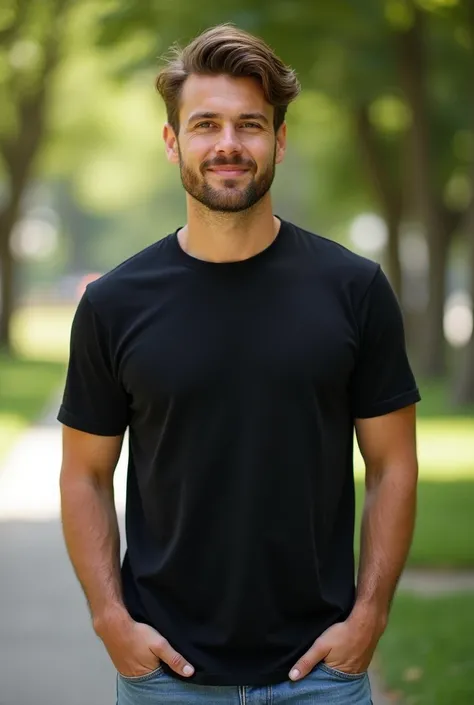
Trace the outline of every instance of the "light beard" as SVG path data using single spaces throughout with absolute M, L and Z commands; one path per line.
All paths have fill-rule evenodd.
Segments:
M 236 179 L 224 179 L 222 188 L 216 188 L 211 186 L 204 176 L 199 175 L 185 164 L 180 154 L 180 173 L 182 185 L 188 194 L 210 210 L 215 212 L 228 213 L 238 213 L 249 209 L 256 205 L 267 193 L 270 189 L 275 176 L 275 155 L 267 168 L 257 179 L 253 178 L 248 185 L 242 188 L 238 188 Z

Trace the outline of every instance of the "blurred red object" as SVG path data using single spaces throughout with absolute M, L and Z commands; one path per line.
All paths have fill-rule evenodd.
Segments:
M 83 276 L 80 280 L 77 287 L 76 294 L 78 301 L 82 297 L 85 291 L 87 285 L 92 282 L 99 278 L 103 274 L 94 272 L 93 273 L 89 273 Z

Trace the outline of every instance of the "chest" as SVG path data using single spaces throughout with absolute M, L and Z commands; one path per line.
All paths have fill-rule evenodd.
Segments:
M 308 278 L 287 276 L 264 281 L 217 281 L 202 283 L 152 299 L 137 308 L 126 331 L 122 334 L 119 346 L 119 372 L 123 385 L 133 400 L 158 400 L 210 394 L 217 389 L 220 394 L 247 386 L 297 387 L 310 385 L 319 393 L 346 387 L 354 365 L 357 336 L 344 298 Z

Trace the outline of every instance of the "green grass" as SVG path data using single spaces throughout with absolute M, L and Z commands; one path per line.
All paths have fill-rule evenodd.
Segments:
M 59 362 L 38 361 L 19 358 L 12 358 L 0 353 L 0 460 L 4 457 L 18 433 L 38 418 L 51 393 L 60 386 L 64 378 L 64 364 Z
M 417 438 L 420 478 L 434 480 L 441 482 L 456 481 L 460 479 L 474 479 L 474 418 L 456 417 L 448 418 L 419 418 L 417 425 Z M 362 476 L 363 471 L 363 461 L 357 449 L 355 455 L 355 465 L 356 475 Z
M 63 382 L 68 351 L 70 328 L 74 308 L 66 305 L 54 307 L 25 307 L 18 310 L 13 318 L 12 335 L 16 356 L 12 358 L 0 353 L 0 462 L 5 456 L 19 433 L 38 418 L 50 396 Z
M 434 480 L 421 480 L 419 484 L 417 520 L 414 538 L 408 561 L 410 567 L 426 567 L 466 569 L 474 567 L 474 553 L 472 536 L 474 535 L 474 476 L 471 480 L 457 480 L 450 482 L 441 482 Z M 358 542 L 360 519 L 364 493 L 363 480 L 358 480 L 356 484 L 357 504 L 356 553 Z
M 474 705 L 474 650 L 473 645 L 474 623 L 474 593 L 438 597 L 422 597 L 399 593 L 393 605 L 389 626 L 379 645 L 377 654 L 383 678 L 389 690 L 400 694 L 405 705 Z
M 458 417 L 433 418 L 428 416 L 418 420 L 418 451 L 420 472 L 417 519 L 414 539 L 408 562 L 410 566 L 447 568 L 461 568 L 474 567 L 474 553 L 471 537 L 474 533 L 474 418 Z M 358 543 L 358 535 L 364 495 L 363 480 L 363 462 L 357 451 L 355 457 L 357 504 L 356 548 Z

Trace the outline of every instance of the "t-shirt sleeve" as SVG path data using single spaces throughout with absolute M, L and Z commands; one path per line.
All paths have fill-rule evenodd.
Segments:
M 122 435 L 127 427 L 128 413 L 127 395 L 113 372 L 112 358 L 109 335 L 104 325 L 93 308 L 86 291 L 79 304 L 73 320 L 71 332 L 70 355 L 64 394 L 57 418 L 64 425 L 92 434 L 107 436 Z
M 407 355 L 402 314 L 398 301 L 384 273 L 379 267 L 359 307 L 358 318 L 360 341 L 359 350 L 351 385 L 351 399 L 354 418 L 368 418 L 386 414 L 417 402 L 421 399 Z

